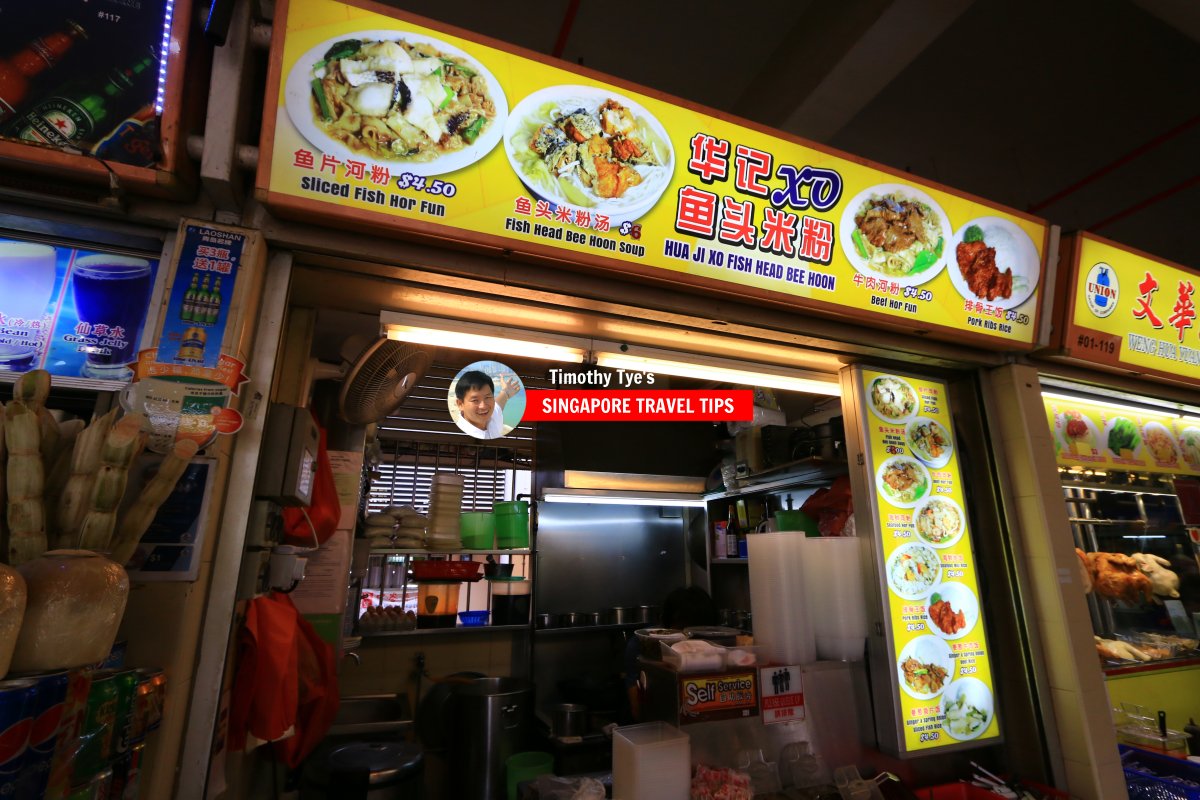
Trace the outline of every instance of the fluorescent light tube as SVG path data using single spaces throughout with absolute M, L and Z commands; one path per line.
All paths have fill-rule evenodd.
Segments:
M 747 368 L 734 361 L 724 361 L 696 355 L 693 360 L 680 361 L 653 355 L 642 355 L 637 353 L 603 352 L 597 351 L 596 356 L 597 365 L 612 368 L 726 382 L 749 386 L 758 386 L 832 396 L 841 396 L 840 385 L 833 378 L 827 379 L 806 376 L 817 374 L 781 369 L 775 371 L 762 365 L 755 365 Z M 679 354 L 669 353 L 677 358 Z

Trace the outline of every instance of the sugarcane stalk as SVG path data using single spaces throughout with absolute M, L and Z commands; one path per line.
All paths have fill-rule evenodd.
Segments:
M 61 430 L 58 422 L 46 408 L 42 407 L 36 410 L 41 435 L 40 448 L 44 470 L 47 474 L 52 469 L 61 438 Z
M 136 501 L 121 518 L 117 532 L 110 548 L 112 560 L 119 564 L 127 564 L 151 524 L 158 510 L 172 492 L 198 450 L 198 444 L 192 440 L 183 440 L 175 444 L 171 452 L 165 456 L 156 474 L 144 488 Z
M 77 438 L 73 448 L 69 474 L 55 509 L 57 541 L 57 547 L 73 547 L 77 541 L 80 527 L 89 508 L 92 490 L 96 474 L 101 464 L 101 449 L 113 426 L 117 410 L 113 410 L 92 422 Z
M 20 401 L 14 401 L 7 406 L 4 431 L 8 457 L 5 476 L 8 496 L 7 519 L 9 533 L 8 558 L 11 565 L 17 566 L 40 556 L 47 548 L 43 499 L 44 473 L 40 450 L 40 428 L 37 414 Z
M 107 551 L 115 528 L 117 512 L 126 488 L 129 468 L 145 443 L 146 435 L 144 430 L 146 419 L 143 414 L 129 414 L 118 421 L 105 440 L 100 455 L 101 465 L 96 475 L 91 494 L 89 509 L 79 528 L 78 547 L 84 549 Z
M 6 483 L 7 451 L 5 431 L 6 415 L 4 406 L 0 403 L 0 510 L 5 510 L 5 513 L 0 513 L 0 559 L 7 561 L 8 557 L 8 531 L 6 515 L 7 501 Z
M 37 413 L 44 408 L 51 386 L 51 378 L 50 373 L 44 370 L 33 370 L 22 374 L 14 384 L 13 395 L 14 399 L 21 402 L 30 410 Z

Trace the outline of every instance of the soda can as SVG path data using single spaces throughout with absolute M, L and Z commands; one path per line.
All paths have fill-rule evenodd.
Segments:
M 113 769 L 106 768 L 93 776 L 86 782 L 76 786 L 71 789 L 64 800 L 108 800 L 111 788 L 113 776 Z
M 66 794 L 71 783 L 73 763 L 79 744 L 86 713 L 93 672 L 89 669 L 75 669 L 68 672 L 67 691 L 52 761 L 46 791 L 46 797 L 61 797 Z
M 69 674 L 66 670 L 57 672 L 28 673 L 15 676 L 35 681 L 38 687 L 26 759 L 20 771 L 17 795 L 20 799 L 42 797 L 45 791 L 56 744 L 60 730 L 69 680 Z
M 138 793 L 142 760 L 145 746 L 143 742 L 132 745 L 129 750 L 115 759 L 112 766 L 113 776 L 111 786 L 107 800 L 138 800 Z
M 150 731 L 158 728 L 162 720 L 165 700 L 165 675 L 162 669 L 155 668 L 140 668 L 135 671 L 140 675 L 135 699 L 133 737 L 135 741 L 142 739 Z
M 136 698 L 136 691 L 140 681 L 140 677 L 134 669 L 124 669 L 116 672 L 114 677 L 117 687 L 117 703 L 115 725 L 110 756 L 116 756 L 128 751 L 132 743 L 134 706 Z
M 38 687 L 36 681 L 27 679 L 0 680 L 0 796 L 9 796 L 15 793 L 18 774 L 25 760 L 37 699 Z
M 98 666 L 98 668 L 105 669 L 118 669 L 125 668 L 125 663 L 128 646 L 127 640 L 120 640 L 115 642 L 109 654 Z
M 92 777 L 102 771 L 111 754 L 116 722 L 119 690 L 115 670 L 97 670 L 92 673 L 91 687 L 88 696 L 78 750 L 75 756 L 72 784 L 77 787 L 88 783 Z

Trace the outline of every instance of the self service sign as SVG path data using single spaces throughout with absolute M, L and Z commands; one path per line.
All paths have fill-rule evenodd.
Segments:
M 855 158 L 577 67 L 431 23 L 365 0 L 280 0 L 257 182 L 258 194 L 278 214 L 330 227 L 349 227 L 439 241 L 451 239 L 524 257 L 683 285 L 870 324 L 998 349 L 1029 350 L 1037 324 L 1047 226 L 1042 220 Z
M 1064 261 L 1072 266 L 1071 279 L 1065 289 L 1065 323 L 1059 342 L 1067 358 L 1092 365 L 1141 373 L 1163 380 L 1194 385 L 1200 381 L 1200 323 L 1197 319 L 1197 304 L 1200 300 L 1200 273 L 1083 232 L 1063 242 Z

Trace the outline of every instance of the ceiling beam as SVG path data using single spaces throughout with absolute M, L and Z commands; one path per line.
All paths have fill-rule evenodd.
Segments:
M 819 142 L 827 142 L 843 127 L 972 4 L 973 0 L 849 0 L 839 3 L 813 2 L 738 102 L 735 113 Z

